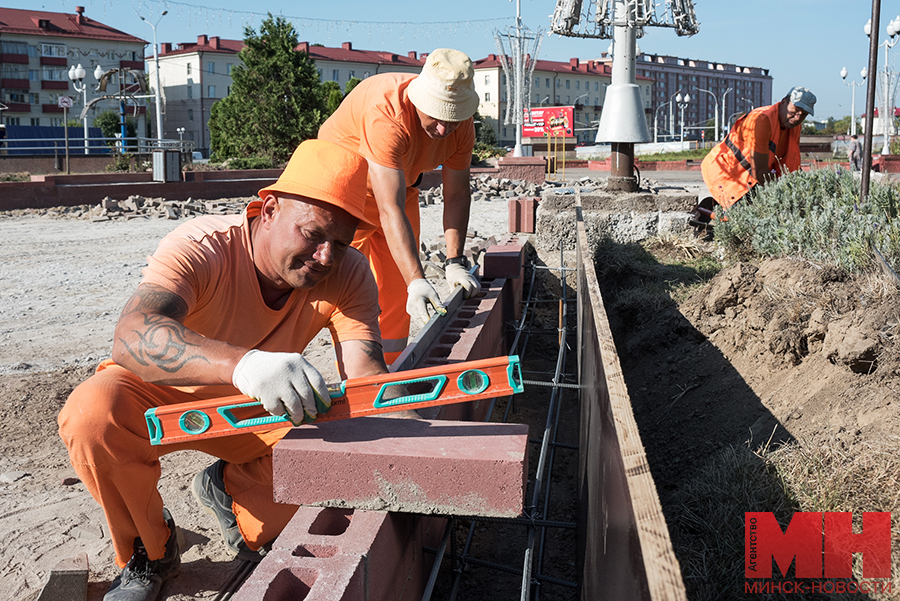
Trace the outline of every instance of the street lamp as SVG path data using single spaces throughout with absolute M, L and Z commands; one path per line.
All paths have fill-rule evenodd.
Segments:
M 857 131 L 856 130 L 855 101 L 855 87 L 863 85 L 864 81 L 858 83 L 854 81 L 848 82 L 845 81 L 845 85 L 851 86 L 852 93 L 851 110 L 851 130 L 850 132 L 851 136 L 856 136 Z M 846 80 L 848 72 L 845 66 L 840 72 L 842 79 Z M 868 73 L 866 68 L 863 68 L 860 73 L 863 80 L 865 80 Z
M 717 139 L 719 132 L 719 119 L 718 104 L 718 100 L 715 94 L 707 89 L 694 88 L 698 91 L 705 92 L 709 94 L 713 97 L 714 121 L 714 125 L 715 127 L 714 131 L 714 135 Z
M 150 23 L 149 21 L 139 14 L 140 19 L 152 27 L 153 35 L 153 44 L 155 59 L 155 77 L 156 81 L 155 100 L 156 111 L 157 139 L 159 141 L 163 140 L 161 103 L 160 74 L 159 65 L 159 50 L 157 44 L 157 40 L 156 27 L 162 18 L 168 13 L 165 9 L 160 15 L 155 24 Z
M 669 105 L 669 118 L 668 122 L 670 135 L 674 138 L 675 136 L 675 127 L 673 111 L 674 111 L 674 105 L 673 101 L 676 96 L 682 91 L 679 89 L 676 93 L 672 94 L 668 103 Z
M 889 38 L 878 46 L 885 46 L 885 66 L 883 74 L 882 96 L 883 94 L 882 110 L 884 114 L 882 117 L 884 135 L 883 146 L 881 154 L 886 155 L 890 153 L 889 145 L 891 124 L 893 117 L 893 102 L 896 90 L 892 90 L 892 85 L 889 58 L 889 51 L 897 42 L 896 36 L 900 33 L 900 14 L 896 18 L 889 23 L 886 29 Z M 871 19 L 869 19 L 864 27 L 864 32 L 868 37 L 871 33 Z
M 723 92 L 722 97 L 722 106 L 721 110 L 722 120 L 722 126 L 723 128 L 721 137 L 724 139 L 727 134 L 729 129 L 726 122 L 725 118 L 724 118 L 726 110 L 726 97 L 728 93 L 733 91 L 733 88 L 729 88 Z
M 83 103 L 86 108 L 88 102 L 87 99 L 88 84 L 83 81 L 87 73 L 80 63 L 75 66 L 70 66 L 68 73 L 68 77 L 73 82 L 73 86 L 76 92 L 83 94 Z M 89 136 L 86 112 L 83 119 L 84 139 L 84 153 L 89 155 L 88 140 Z M 94 72 L 95 78 L 99 80 L 104 71 L 98 65 Z
M 548 95 L 541 100 L 539 104 L 544 105 L 545 102 L 550 99 L 550 96 Z
M 659 105 L 655 110 L 654 121 L 654 143 L 658 143 L 658 119 L 659 109 L 666 107 L 671 104 L 667 102 Z
M 680 93 L 675 96 L 675 101 L 677 105 L 680 110 L 681 130 L 680 136 L 681 144 L 681 150 L 684 150 L 684 111 L 687 107 L 691 99 L 689 94 L 685 94 L 683 97 Z

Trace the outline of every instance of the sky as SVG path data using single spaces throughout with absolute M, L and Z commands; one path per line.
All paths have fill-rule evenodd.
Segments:
M 295 26 L 300 40 L 332 47 L 350 41 L 355 49 L 391 51 L 400 54 L 450 47 L 465 51 L 474 61 L 498 51 L 493 32 L 505 33 L 514 29 L 517 9 L 530 32 L 543 32 L 538 58 L 547 60 L 594 59 L 609 48 L 609 40 L 548 36 L 555 0 L 345 0 L 288 2 L 284 0 L 180 0 L 2 0 L 3 7 L 73 13 L 76 5 L 85 6 L 85 15 L 152 43 L 154 29 L 137 15 L 156 25 L 157 42 L 194 42 L 202 34 L 230 39 L 243 39 L 245 27 L 257 29 L 267 13 L 283 16 Z M 637 44 L 643 52 L 768 69 L 773 79 L 773 103 L 796 85 L 806 86 L 816 95 L 815 120 L 849 116 L 855 95 L 856 115 L 864 113 L 866 86 L 849 86 L 849 82 L 864 83 L 859 72 L 868 65 L 869 39 L 862 30 L 872 13 L 872 2 L 867 0 L 694 0 L 695 13 L 701 27 L 697 35 L 679 38 L 672 28 L 647 28 Z M 882 1 L 880 42 L 887 40 L 886 25 L 900 14 L 900 2 Z M 885 46 L 877 51 L 879 72 L 884 69 Z M 889 50 L 891 63 L 900 69 L 900 63 Z M 850 72 L 844 81 L 839 74 L 844 66 Z

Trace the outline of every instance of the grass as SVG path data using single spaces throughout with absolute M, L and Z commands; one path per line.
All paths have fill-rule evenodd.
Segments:
M 716 601 L 723 598 L 735 598 L 744 588 L 744 511 L 771 511 L 784 529 L 796 511 L 819 512 L 853 512 L 855 532 L 861 531 L 862 511 L 892 512 L 892 572 L 895 577 L 892 593 L 870 594 L 867 598 L 856 595 L 829 595 L 830 599 L 868 598 L 879 601 L 900 598 L 897 577 L 900 573 L 900 459 L 896 452 L 900 439 L 894 438 L 844 451 L 838 441 L 823 443 L 799 441 L 773 449 L 764 446 L 754 451 L 745 446 L 729 448 L 711 459 L 704 469 L 679 491 L 683 501 L 676 515 L 677 526 L 671 530 L 679 535 L 675 543 L 681 549 L 682 571 L 689 598 L 695 601 Z M 796 593 L 786 594 L 754 594 L 751 598 L 768 600 L 789 599 L 800 601 L 823 597 Z M 860 555 L 854 557 L 854 577 L 862 579 Z
M 646 162 L 655 161 L 671 161 L 694 160 L 702 160 L 709 153 L 710 149 L 693 149 L 683 151 L 636 155 L 636 159 Z

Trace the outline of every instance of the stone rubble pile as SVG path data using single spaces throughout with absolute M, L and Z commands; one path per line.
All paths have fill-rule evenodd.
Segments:
M 193 200 L 189 197 L 186 201 L 168 200 L 161 198 L 147 198 L 137 195 L 133 195 L 124 200 L 114 200 L 107 197 L 103 199 L 99 205 L 92 206 L 89 211 L 90 220 L 95 223 L 117 219 L 152 218 L 171 219 L 175 220 L 205 214 L 240 214 L 252 198 L 245 198 L 214 200 Z

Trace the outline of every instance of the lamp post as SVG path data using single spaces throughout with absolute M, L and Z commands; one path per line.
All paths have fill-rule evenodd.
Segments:
M 669 120 L 668 122 L 670 135 L 674 138 L 675 134 L 675 128 L 674 115 L 673 113 L 675 105 L 673 101 L 676 96 L 681 93 L 680 88 L 676 93 L 672 94 L 668 103 L 669 107 Z
M 855 87 L 863 85 L 865 83 L 863 82 L 858 83 L 854 81 L 848 82 L 845 81 L 845 85 L 850 86 L 852 91 L 851 110 L 851 127 L 850 136 L 856 136 L 857 131 L 856 130 L 855 103 Z M 845 66 L 840 72 L 842 79 L 846 80 L 848 72 Z M 860 73 L 862 79 L 865 80 L 867 76 L 867 69 L 863 68 Z
M 900 33 L 900 14 L 896 18 L 889 23 L 886 29 L 889 39 L 887 39 L 878 46 L 885 46 L 885 66 L 883 74 L 882 97 L 883 97 L 882 108 L 883 115 L 882 116 L 884 137 L 883 142 L 882 155 L 890 154 L 890 126 L 893 119 L 893 103 L 895 92 L 893 89 L 892 74 L 890 70 L 889 55 L 889 50 L 896 44 L 898 40 L 896 36 Z M 864 31 L 867 36 L 871 36 L 871 17 L 864 27 Z
M 713 97 L 714 121 L 714 135 L 717 139 L 719 132 L 719 121 L 718 100 L 715 94 L 707 89 L 694 88 L 698 91 L 705 92 L 709 94 Z
M 687 107 L 691 99 L 689 93 L 682 96 L 680 93 L 675 96 L 675 101 L 680 111 L 681 128 L 680 132 L 681 150 L 684 150 L 684 111 Z
M 156 86 L 155 95 L 156 117 L 157 133 L 156 137 L 159 142 L 163 139 L 162 123 L 161 104 L 160 74 L 159 67 L 159 51 L 157 41 L 156 27 L 162 18 L 168 13 L 165 9 L 160 15 L 155 24 L 151 23 L 141 15 L 138 15 L 142 21 L 151 26 L 153 33 L 153 43 L 155 63 L 155 72 Z
M 659 105 L 655 110 L 654 119 L 654 143 L 658 143 L 658 119 L 659 109 L 666 107 L 671 104 L 667 102 Z
M 77 93 L 83 94 L 83 103 L 86 108 L 88 102 L 87 98 L 88 84 L 83 81 L 87 73 L 80 63 L 75 66 L 70 66 L 68 73 L 69 79 L 73 82 L 73 86 Z M 87 121 L 87 116 L 86 112 L 83 119 L 84 139 L 84 153 L 89 155 L 89 142 L 88 144 L 89 133 Z M 95 77 L 98 81 L 103 74 L 102 68 L 98 64 L 93 73 Z
M 723 92 L 722 97 L 722 106 L 721 110 L 722 120 L 722 133 L 721 137 L 724 139 L 728 132 L 728 127 L 725 118 L 724 118 L 726 110 L 726 97 L 728 93 L 733 91 L 733 88 L 729 88 Z
M 550 99 L 550 96 L 548 95 L 541 100 L 539 104 L 544 105 L 545 102 Z

